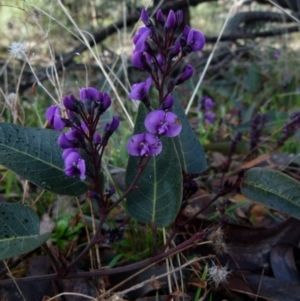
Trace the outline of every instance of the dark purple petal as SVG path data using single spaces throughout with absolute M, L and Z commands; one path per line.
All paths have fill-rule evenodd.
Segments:
M 118 127 L 120 123 L 120 121 L 118 117 L 114 116 L 110 125 L 110 132 L 113 133 Z
M 160 67 L 162 67 L 164 62 L 163 57 L 162 58 L 161 54 L 159 54 L 156 59 L 157 59 L 157 61 Z
M 58 141 L 57 142 L 60 147 L 64 149 L 73 148 L 77 146 L 77 143 L 73 141 L 68 139 L 65 133 L 63 133 L 58 137 Z
M 93 143 L 96 145 L 101 143 L 102 139 L 99 133 L 97 132 L 96 132 L 93 137 Z
M 88 128 L 85 122 L 83 120 L 80 125 L 80 126 L 84 133 L 88 133 Z
M 177 115 L 171 112 L 166 112 L 166 116 L 165 121 L 168 126 L 168 131 L 165 135 L 168 137 L 173 137 L 177 136 L 181 132 L 182 126 L 182 124 L 180 120 L 177 116 Z
M 146 25 L 144 26 L 148 26 L 150 22 L 149 17 L 145 9 L 143 9 L 141 13 L 141 19 L 144 24 Z
M 79 172 L 79 178 L 83 181 L 85 179 L 86 169 L 85 160 L 84 160 L 80 158 L 77 163 L 77 168 Z
M 164 25 L 166 20 L 165 16 L 163 15 L 165 14 L 163 14 L 161 9 L 159 9 L 156 14 L 156 20 L 157 20 L 159 24 Z
M 48 108 L 47 109 L 45 113 L 45 116 L 48 122 L 51 124 L 51 120 L 52 120 L 57 109 L 58 108 L 60 107 L 57 106 L 51 106 Z
M 102 103 L 103 101 L 103 93 L 101 91 L 97 91 L 97 92 L 96 96 L 95 101 L 98 102 Z
M 177 41 L 176 40 L 172 50 L 172 54 L 175 56 L 179 54 L 181 47 L 180 43 Z
M 211 124 L 213 124 L 215 121 L 215 115 L 216 117 L 215 113 L 211 112 L 206 112 L 204 115 L 204 119 Z
M 147 51 L 149 48 L 149 44 L 148 46 L 147 40 L 151 33 L 150 29 L 140 36 L 136 43 L 136 48 L 135 46 L 134 52 L 140 52 Z
M 190 27 L 187 25 L 185 25 L 180 41 L 181 46 L 184 46 L 182 47 L 186 46 L 187 42 L 188 35 L 190 30 Z
M 184 71 L 183 72 L 175 81 L 175 85 L 178 85 L 182 83 L 192 77 L 193 73 L 194 73 L 194 69 L 191 65 L 187 64 L 185 67 Z
M 71 131 L 65 133 L 65 136 L 70 140 L 74 140 L 78 141 L 83 140 L 83 138 L 80 132 L 79 132 L 75 129 L 71 129 Z M 85 126 L 85 124 L 83 121 L 82 123 L 82 127 L 84 130 Z
M 177 56 L 181 50 L 181 46 L 179 42 L 180 41 L 175 41 L 174 45 L 172 49 L 169 53 L 168 56 L 168 60 L 171 60 L 175 58 L 176 56 L 177 58 Z
M 166 21 L 164 26 L 166 30 L 170 30 L 175 28 L 176 24 L 176 18 L 175 14 L 173 10 L 170 10 Z
M 65 149 L 62 154 L 62 158 L 65 159 L 66 159 L 66 158 L 70 153 L 74 152 L 78 152 L 78 149 L 76 148 L 67 148 L 69 149 Z
M 148 66 L 147 65 L 145 62 L 143 52 L 134 52 L 132 56 L 132 65 L 137 68 L 140 69 L 144 69 Z
M 106 146 L 110 137 L 118 127 L 120 122 L 119 118 L 115 116 L 114 116 L 111 123 L 106 123 L 105 127 L 104 128 L 104 133 L 102 143 L 103 146 Z
M 148 33 L 149 35 L 151 34 L 151 30 L 149 28 L 145 27 L 140 27 L 138 30 L 137 34 L 133 37 L 133 42 L 135 46 L 136 44 L 140 38 L 143 34 Z
M 131 137 L 127 143 L 126 148 L 129 154 L 130 154 L 134 156 L 153 156 L 159 154 L 162 150 L 162 145 L 160 139 L 153 135 L 149 133 L 141 133 L 143 134 L 138 134 Z
M 183 12 L 182 10 L 178 10 L 176 13 L 176 24 L 178 28 L 181 24 L 183 20 Z
M 145 121 L 145 126 L 148 131 L 153 134 L 160 135 L 164 135 L 168 137 L 173 137 L 177 136 L 180 132 L 182 128 L 182 126 L 181 122 L 177 116 L 174 113 L 170 112 L 166 112 L 162 110 L 154 110 L 147 115 Z
M 83 180 L 85 179 L 86 168 L 85 161 L 81 158 L 79 153 L 76 151 L 72 152 L 70 152 L 66 155 L 64 159 L 65 167 L 64 172 L 65 170 L 66 175 L 70 177 L 74 177 L 75 175 L 79 175 L 80 179 Z
M 137 83 L 132 86 L 132 89 L 129 95 L 128 95 L 130 99 L 142 101 L 147 95 L 151 86 L 152 82 L 152 78 L 150 76 L 145 82 Z
M 77 102 L 73 94 L 70 94 L 70 95 L 63 98 L 63 103 L 66 109 L 67 109 L 74 112 L 75 111 L 77 111 L 78 105 L 77 107 Z
M 103 106 L 106 110 L 111 104 L 111 100 L 110 96 L 106 93 L 104 93 L 103 96 Z
M 87 87 L 89 88 L 84 88 L 80 89 L 79 96 L 80 94 L 80 99 L 84 102 L 88 101 L 86 100 L 94 101 L 96 100 L 98 96 L 98 90 L 92 87 Z
M 172 95 L 170 94 L 169 93 L 164 101 L 163 100 L 162 106 L 161 106 L 163 110 L 167 110 L 171 109 L 174 103 L 174 99 Z
M 205 43 L 205 38 L 202 32 L 199 31 L 194 29 L 191 29 L 189 32 L 187 39 L 187 44 L 193 52 L 201 50 L 204 47 Z
M 208 111 L 212 110 L 212 109 L 215 105 L 215 104 L 211 98 L 207 96 L 203 96 L 201 99 L 201 110 L 205 110 Z
M 58 138 L 58 144 L 61 148 L 65 149 L 77 147 L 82 143 L 84 139 L 83 138 L 79 132 L 75 129 L 72 129 L 72 130 L 66 133 L 62 133 Z
M 57 106 L 51 106 L 46 110 L 45 115 L 47 120 L 54 129 L 59 131 L 63 129 L 65 126 L 65 122 L 62 120 L 61 115 L 60 108 Z

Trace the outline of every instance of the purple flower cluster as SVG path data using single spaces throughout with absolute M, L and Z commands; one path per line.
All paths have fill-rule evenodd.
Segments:
M 130 138 L 127 144 L 127 151 L 134 156 L 151 156 L 159 154 L 163 148 L 160 139 L 161 136 L 174 137 L 180 133 L 182 126 L 180 120 L 172 111 L 174 100 L 171 93 L 175 86 L 179 85 L 191 78 L 194 73 L 194 69 L 190 64 L 185 65 L 182 72 L 176 78 L 169 78 L 174 70 L 186 55 L 201 50 L 205 44 L 205 37 L 201 32 L 186 25 L 182 33 L 176 36 L 176 33 L 181 24 L 183 19 L 183 15 L 182 11 L 175 12 L 171 9 L 166 17 L 159 9 L 156 15 L 158 27 L 157 29 L 145 10 L 141 11 L 141 19 L 145 25 L 139 29 L 133 39 L 135 47 L 133 52 L 132 61 L 133 66 L 146 72 L 150 75 L 145 81 L 133 84 L 129 97 L 131 99 L 141 101 L 149 111 L 144 123 L 148 133 L 137 134 Z M 158 90 L 159 98 L 159 110 L 153 110 L 148 95 L 152 84 Z
M 215 102 L 208 96 L 202 96 L 200 99 L 200 106 L 199 110 L 203 113 L 204 120 L 210 124 L 213 124 L 215 121 L 215 114 L 212 110 L 215 105 Z
M 111 99 L 107 93 L 103 93 L 92 87 L 80 89 L 79 95 L 80 101 L 72 94 L 63 98 L 63 103 L 66 113 L 67 118 L 62 117 L 62 109 L 57 105 L 49 107 L 46 111 L 46 118 L 50 125 L 56 130 L 60 131 L 69 127 L 69 131 L 62 133 L 58 138 L 57 144 L 64 150 L 62 155 L 65 167 L 64 171 L 67 176 L 72 177 L 78 175 L 81 180 L 84 180 L 87 173 L 86 164 L 80 153 L 80 149 L 84 150 L 88 157 L 94 158 L 98 156 L 95 168 L 101 164 L 100 150 L 106 146 L 110 137 L 119 125 L 119 117 L 113 117 L 112 122 L 105 125 L 102 137 L 97 131 L 98 123 L 101 115 L 108 109 L 111 104 Z

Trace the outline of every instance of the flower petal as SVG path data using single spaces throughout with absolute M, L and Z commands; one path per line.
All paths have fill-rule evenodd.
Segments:
M 149 133 L 141 133 L 143 134 L 138 134 L 131 137 L 127 143 L 126 150 L 127 148 L 128 153 L 134 156 L 153 156 L 159 154 L 162 150 L 162 145 L 160 139 L 153 135 Z

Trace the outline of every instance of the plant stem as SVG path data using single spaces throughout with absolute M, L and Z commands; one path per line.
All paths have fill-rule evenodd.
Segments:
M 112 275 L 145 267 L 151 264 L 160 262 L 166 258 L 184 250 L 191 247 L 193 245 L 199 240 L 203 238 L 205 234 L 205 231 L 197 232 L 197 233 L 189 239 L 177 246 L 170 250 L 166 252 L 160 253 L 153 257 L 139 262 L 122 267 L 114 268 L 113 269 L 109 268 L 104 268 L 96 271 L 88 272 L 82 272 L 70 273 L 65 277 L 66 279 L 77 278 L 86 278 L 97 277 L 107 275 Z M 61 278 L 61 276 L 59 273 L 55 273 L 55 274 L 35 276 L 23 278 L 15 279 L 0 280 L 0 285 L 7 285 L 15 283 L 20 283 L 53 280 Z

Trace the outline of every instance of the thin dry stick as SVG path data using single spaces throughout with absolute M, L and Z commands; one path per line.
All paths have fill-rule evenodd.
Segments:
M 99 66 L 108 83 L 109 83 L 116 97 L 132 128 L 134 127 L 134 124 L 130 115 L 129 114 L 122 101 L 117 90 L 112 81 L 109 77 L 105 69 L 99 56 L 94 52 L 82 30 L 80 29 L 61 1 L 62 0 L 57 0 L 65 14 L 79 33 L 86 46 L 90 51 L 90 52 Z
M 83 297 L 87 299 L 88 300 L 96 301 L 98 300 L 94 298 L 87 295 L 86 295 L 79 293 L 75 293 L 65 292 L 54 296 L 49 299 L 46 300 L 48 301 L 57 300 L 56 298 L 63 296 L 74 296 Z
M 12 279 L 13 279 L 14 283 L 17 288 L 17 289 L 19 292 L 19 293 L 23 299 L 25 301 L 26 301 L 26 300 L 23 294 L 14 278 L 13 275 L 12 275 L 10 270 L 5 260 L 3 260 L 5 266 L 8 272 L 9 277 Z
M 192 95 L 189 101 L 185 111 L 185 114 L 188 114 L 194 99 L 196 95 L 203 80 L 206 73 L 211 62 L 217 47 L 220 41 L 228 22 L 235 8 L 239 5 L 240 5 L 240 0 L 235 0 L 229 11 L 223 26 L 218 36 L 218 38 L 208 59 L 205 66 L 203 71 L 194 90 Z
M 153 281 L 169 275 L 170 275 L 170 272 L 166 272 L 166 273 L 160 275 L 144 281 L 131 287 L 131 288 L 125 290 L 121 292 L 123 296 L 124 295 L 133 290 L 135 290 L 142 287 L 146 284 Z M 175 274 L 176 271 L 181 270 L 187 266 L 192 264 L 195 262 L 212 257 L 212 255 L 209 255 L 204 257 L 198 258 L 198 257 L 191 260 L 182 265 L 183 266 L 178 267 L 171 272 L 174 272 Z
M 271 0 L 268 0 L 270 3 L 283 12 L 291 18 L 298 23 L 300 23 L 300 21 L 297 19 L 299 18 L 297 18 L 290 13 L 279 5 Z
M 168 277 L 168 284 L 169 294 L 173 293 L 172 292 L 172 284 L 170 274 L 170 268 L 168 258 L 166 258 L 166 266 L 168 274 L 167 279 Z M 164 243 L 165 245 L 167 241 L 166 236 L 166 232 L 164 227 L 163 229 L 163 237 Z M 166 251 L 170 248 L 168 248 L 164 251 Z

